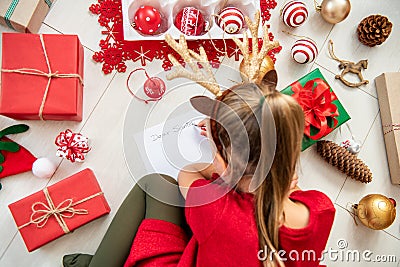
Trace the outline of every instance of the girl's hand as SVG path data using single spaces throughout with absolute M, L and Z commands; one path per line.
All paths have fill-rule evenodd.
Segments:
M 198 123 L 197 126 L 201 129 L 201 133 L 199 133 L 203 136 L 208 137 L 206 129 L 206 125 L 207 119 L 204 119 Z

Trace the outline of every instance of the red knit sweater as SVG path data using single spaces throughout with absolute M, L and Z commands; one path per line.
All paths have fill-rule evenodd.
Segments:
M 231 191 L 211 203 L 195 207 L 186 207 L 185 211 L 187 222 L 194 234 L 189 241 L 182 229 L 176 225 L 163 221 L 152 219 L 144 220 L 138 230 L 125 266 L 176 266 L 180 267 L 193 266 L 206 267 L 210 266 L 249 267 L 262 265 L 258 257 L 259 250 L 257 229 L 255 221 L 254 208 L 254 197 L 250 194 Z M 305 267 L 318 266 L 321 253 L 325 248 L 332 225 L 335 212 L 334 206 L 328 197 L 319 191 L 299 191 L 294 192 L 289 196 L 292 200 L 302 202 L 309 208 L 310 214 L 309 224 L 305 228 L 299 229 L 292 229 L 282 226 L 279 230 L 279 238 L 281 251 L 279 255 L 284 258 L 286 267 Z M 205 197 L 215 196 L 223 190 L 221 186 L 214 184 L 202 179 L 194 182 L 189 190 L 186 201 L 189 206 L 203 201 Z M 194 189 L 206 185 L 207 192 Z

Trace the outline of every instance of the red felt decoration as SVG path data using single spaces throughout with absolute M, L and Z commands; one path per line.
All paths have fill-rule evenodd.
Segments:
M 191 36 L 201 35 L 203 33 L 205 26 L 205 21 L 201 11 L 193 7 L 185 7 L 177 13 L 174 24 L 180 31 L 186 35 Z
M 3 157 L 4 155 L 5 161 L 1 165 L 3 166 L 3 170 L 0 173 L 0 178 L 2 178 L 29 171 L 31 171 L 33 163 L 38 159 L 30 153 L 27 149 L 20 145 L 18 151 L 16 152 L 2 151 Z M 0 140 L 7 142 L 11 142 L 13 141 L 3 136 Z
M 126 61 L 140 61 L 142 66 L 146 66 L 147 62 L 152 62 L 154 59 L 162 61 L 162 69 L 169 70 L 172 65 L 167 55 L 171 53 L 179 59 L 181 58 L 167 45 L 165 41 L 148 41 L 125 41 L 123 35 L 123 26 L 121 0 L 97 0 L 97 4 L 92 4 L 89 9 L 92 13 L 99 16 L 98 21 L 103 28 L 102 33 L 105 37 L 99 42 L 100 50 L 93 55 L 93 60 L 102 64 L 102 69 L 105 74 L 108 74 L 115 70 L 119 72 L 126 72 Z M 208 58 L 213 67 L 218 68 L 221 60 L 224 55 L 225 46 L 222 39 L 211 40 L 205 39 L 203 40 L 188 40 L 187 42 L 190 49 L 199 52 L 199 47 L 202 46 L 206 49 Z M 276 0 L 260 0 L 260 7 L 263 24 L 270 20 L 271 16 L 270 10 L 274 9 L 277 5 Z M 226 40 L 227 51 L 229 58 L 233 57 L 236 61 L 240 60 L 240 51 L 232 40 Z M 281 46 L 273 50 L 268 55 L 275 61 L 275 54 L 281 50 Z M 274 38 L 270 31 L 270 41 Z M 213 41 L 219 52 L 214 48 L 212 41 Z
M 134 24 L 132 25 L 135 29 L 144 34 L 153 35 L 151 34 L 156 34 L 158 29 L 161 27 L 162 18 L 160 13 L 158 10 L 151 6 L 141 6 L 136 12 L 134 16 Z
M 22 146 L 4 136 L 6 135 L 17 134 L 25 132 L 29 129 L 29 126 L 22 124 L 18 124 L 6 128 L 0 131 L 0 178 L 2 178 L 13 175 L 26 172 L 32 170 L 32 172 L 35 176 L 43 178 L 50 178 L 54 174 L 56 167 L 51 161 L 46 158 L 40 158 L 38 159 L 34 156 L 26 149 Z

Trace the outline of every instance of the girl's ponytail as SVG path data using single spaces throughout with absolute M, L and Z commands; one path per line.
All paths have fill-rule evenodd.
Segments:
M 253 181 L 258 181 L 259 185 L 255 191 L 255 205 L 256 221 L 258 229 L 260 249 L 264 252 L 263 258 L 266 259 L 263 266 L 285 266 L 278 254 L 279 246 L 279 227 L 284 222 L 283 205 L 283 201 L 289 190 L 292 178 L 295 174 L 296 165 L 300 155 L 301 139 L 304 127 L 304 119 L 302 109 L 291 97 L 275 92 L 265 96 L 265 101 L 262 105 L 261 116 L 261 151 L 257 169 L 253 177 Z M 276 142 L 271 141 L 271 126 L 275 129 Z M 273 148 L 271 143 L 277 144 Z

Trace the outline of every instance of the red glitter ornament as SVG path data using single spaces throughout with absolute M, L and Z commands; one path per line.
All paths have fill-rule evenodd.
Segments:
M 161 26 L 162 20 L 160 12 L 158 10 L 151 6 L 141 6 L 135 13 L 132 25 L 135 29 L 144 34 L 152 35 L 157 33 L 157 31 Z
M 161 79 L 157 77 L 149 77 L 144 84 L 144 91 L 147 96 L 153 99 L 159 99 L 162 97 L 165 92 L 166 87 L 164 81 Z
M 129 92 L 137 99 L 146 103 L 147 104 L 151 101 L 157 101 L 161 99 L 164 94 L 166 90 L 166 86 L 164 82 L 161 78 L 155 77 L 150 77 L 147 72 L 144 68 L 137 68 L 130 73 L 127 79 L 126 84 Z M 129 85 L 129 81 L 133 73 L 140 70 L 145 72 L 145 74 L 147 79 L 144 84 L 143 88 L 144 92 L 150 99 L 143 99 L 135 94 L 131 89 Z
M 176 16 L 174 24 L 180 31 L 186 35 L 191 36 L 195 36 L 200 35 L 203 33 L 205 26 L 205 21 L 201 11 L 193 7 L 186 7 L 181 10 L 180 10 Z

